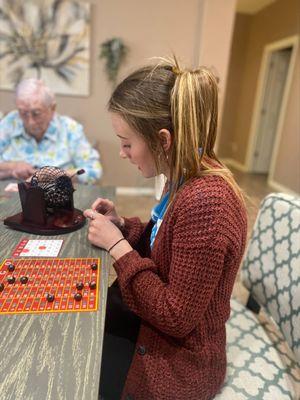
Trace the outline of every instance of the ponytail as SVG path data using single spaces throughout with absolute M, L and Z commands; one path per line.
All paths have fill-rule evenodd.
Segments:
M 199 173 L 203 168 L 202 161 L 204 157 L 215 158 L 213 147 L 215 143 L 217 125 L 218 103 L 217 83 L 215 78 L 211 72 L 204 68 L 193 71 L 180 71 L 177 64 L 175 71 L 176 78 L 174 86 L 171 93 L 171 113 L 174 129 L 174 144 L 171 158 L 173 167 L 171 180 L 180 184 L 180 180 L 187 181 L 191 178 L 199 175 Z

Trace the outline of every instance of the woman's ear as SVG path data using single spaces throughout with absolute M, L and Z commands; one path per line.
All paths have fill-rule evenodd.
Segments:
M 172 139 L 170 131 L 166 129 L 162 129 L 158 132 L 161 144 L 164 151 L 164 152 L 168 152 L 171 146 L 171 143 Z

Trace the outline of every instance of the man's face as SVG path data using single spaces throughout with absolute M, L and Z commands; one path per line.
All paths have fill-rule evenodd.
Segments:
M 19 99 L 16 101 L 16 105 L 25 128 L 26 132 L 30 135 L 34 137 L 37 141 L 41 140 L 48 127 L 49 124 L 53 117 L 55 110 L 55 105 L 46 106 L 41 99 L 33 97 L 30 99 Z

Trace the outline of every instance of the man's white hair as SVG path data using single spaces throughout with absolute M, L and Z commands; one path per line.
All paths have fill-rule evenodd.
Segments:
M 35 96 L 42 100 L 43 104 L 46 106 L 50 106 L 55 104 L 55 96 L 51 89 L 45 85 L 45 84 L 42 80 L 33 78 L 29 78 L 22 81 L 17 85 L 15 92 L 15 100 L 25 100 L 30 99 Z

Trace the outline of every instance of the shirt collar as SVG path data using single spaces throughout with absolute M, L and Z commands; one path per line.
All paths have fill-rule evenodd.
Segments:
M 48 127 L 43 137 L 43 139 L 46 138 L 54 142 L 58 141 L 57 140 L 57 135 L 59 131 L 59 120 L 57 114 L 55 113 L 51 121 L 50 122 Z

